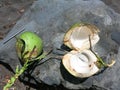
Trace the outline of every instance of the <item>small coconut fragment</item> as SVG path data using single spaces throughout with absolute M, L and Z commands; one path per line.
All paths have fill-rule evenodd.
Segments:
M 99 69 L 96 65 L 95 63 L 97 62 L 97 59 L 95 55 L 89 50 L 84 50 L 81 52 L 73 50 L 72 51 L 68 53 L 65 55 L 64 56 L 62 60 L 62 62 L 67 71 L 71 74 L 76 77 L 84 78 L 89 77 L 98 72 L 99 70 Z
M 96 26 L 89 24 L 79 23 L 81 24 L 75 24 L 72 28 L 71 27 L 65 35 L 64 37 L 64 41 L 63 39 L 65 45 L 72 49 L 76 50 L 80 50 L 89 49 L 90 48 L 89 37 L 90 37 L 92 45 L 93 46 L 98 42 L 100 38 L 99 38 L 98 34 L 99 30 Z

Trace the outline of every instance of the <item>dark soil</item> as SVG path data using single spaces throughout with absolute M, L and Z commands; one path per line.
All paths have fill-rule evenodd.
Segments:
M 12 28 L 20 18 L 23 14 L 32 4 L 35 0 L 0 0 L 0 39 L 2 40 L 6 35 Z M 6 84 L 9 79 L 13 74 L 14 73 L 10 72 L 7 68 L 5 68 L 4 64 L 0 62 L 0 90 L 2 90 L 3 86 Z M 10 90 L 35 90 L 37 89 L 30 87 L 32 86 L 26 85 L 23 84 L 23 83 L 18 80 L 17 80 L 14 85 Z M 120 13 L 120 0 L 101 0 L 104 2 L 112 8 L 118 13 Z M 60 90 L 64 89 L 62 90 L 68 90 L 66 89 L 62 86 L 50 86 L 43 84 L 41 84 L 39 89 L 36 90 Z

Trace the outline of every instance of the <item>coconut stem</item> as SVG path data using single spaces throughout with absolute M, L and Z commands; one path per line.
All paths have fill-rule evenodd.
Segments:
M 112 60 L 110 64 L 106 64 L 102 59 L 102 58 L 99 57 L 92 49 L 92 44 L 91 39 L 89 34 L 89 38 L 90 48 L 91 52 L 96 56 L 98 60 L 97 63 L 98 67 L 104 66 L 105 67 L 110 67 L 114 65 L 115 64 L 115 60 Z

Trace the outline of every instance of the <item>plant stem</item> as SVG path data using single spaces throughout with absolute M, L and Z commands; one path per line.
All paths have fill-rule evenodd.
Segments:
M 15 82 L 18 77 L 25 72 L 25 71 L 28 67 L 28 66 L 32 64 L 34 60 L 35 61 L 40 60 L 46 57 L 47 53 L 44 53 L 38 57 L 34 59 L 28 58 L 30 59 L 25 59 L 25 62 L 21 69 L 19 69 L 18 65 L 16 68 L 15 75 L 12 77 L 10 79 L 7 83 L 3 88 L 3 90 L 8 90 Z
M 14 76 L 10 78 L 10 79 L 6 85 L 4 86 L 3 90 L 8 90 L 15 82 L 18 77 L 22 74 L 23 74 L 26 69 L 27 69 L 28 65 L 28 59 L 27 61 L 21 69 L 19 71 L 18 65 L 16 68 L 16 72 Z
M 98 61 L 97 62 L 97 66 L 101 68 L 101 66 L 108 67 L 110 67 L 114 65 L 115 64 L 115 60 L 111 60 L 113 61 L 109 64 L 104 63 L 104 60 L 103 62 L 102 58 L 99 57 L 92 49 L 92 44 L 91 39 L 89 34 L 89 38 L 90 48 L 91 52 L 97 57 Z

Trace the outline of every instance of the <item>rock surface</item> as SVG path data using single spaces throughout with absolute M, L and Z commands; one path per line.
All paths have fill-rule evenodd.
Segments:
M 46 0 L 39 0 L 35 2 L 34 3 L 31 7 L 23 16 L 9 33 L 3 41 L 0 41 L 0 61 L 7 63 L 11 66 L 14 71 L 16 67 L 16 65 L 20 64 L 15 51 L 15 38 L 12 39 L 8 41 L 8 39 L 15 35 L 15 34 L 20 32 L 21 30 L 32 31 L 39 35 L 44 41 L 44 51 L 48 51 L 52 49 L 53 49 L 53 51 L 46 59 L 48 58 L 50 60 L 48 60 L 44 63 L 37 65 L 34 70 L 31 74 L 31 77 L 35 77 L 33 78 L 35 79 L 30 82 L 36 84 L 41 83 L 45 83 L 49 85 L 59 85 L 61 84 L 70 89 L 84 89 L 95 88 L 95 90 L 119 90 L 120 80 L 119 82 L 120 76 L 120 53 L 119 44 L 120 35 L 112 32 L 120 32 L 119 27 L 120 29 L 120 15 L 104 4 L 102 1 L 98 0 L 50 0 L 52 1 Z M 94 24 L 100 29 L 100 39 L 99 43 L 95 46 L 94 50 L 107 62 L 114 58 L 115 59 L 117 63 L 112 67 L 107 69 L 101 73 L 98 74 L 83 80 L 72 76 L 65 70 L 61 63 L 61 59 L 56 57 L 63 56 L 65 49 L 62 42 L 65 32 L 74 24 L 79 22 L 85 22 L 89 23 Z M 28 81 L 28 77 L 23 80 Z M 49 58 L 50 57 L 54 57 L 56 58 Z M 23 78 L 21 75 L 21 79 Z M 118 44 L 114 43 L 117 42 Z

